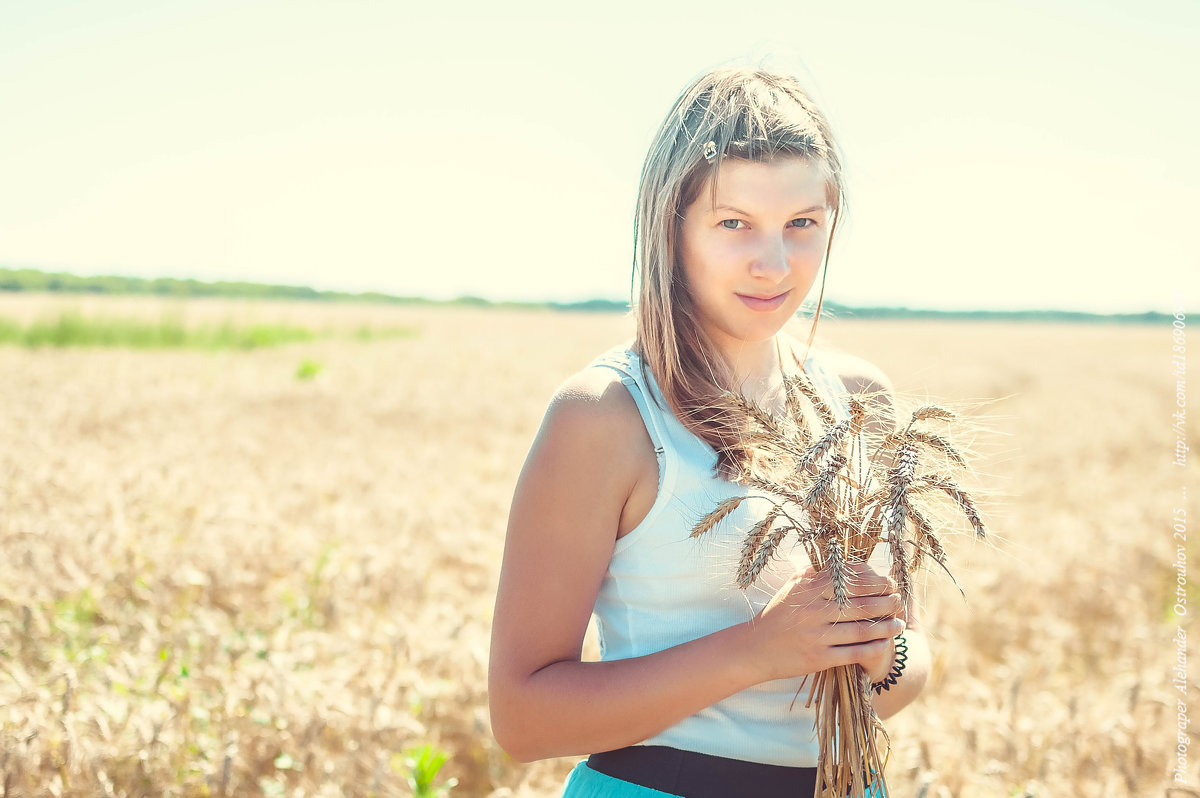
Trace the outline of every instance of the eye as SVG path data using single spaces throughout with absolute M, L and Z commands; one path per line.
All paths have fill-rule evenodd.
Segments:
M 743 223 L 738 219 L 725 219 L 720 222 L 721 226 L 727 229 L 731 230 L 738 229 L 738 225 Z
M 808 218 L 799 218 L 792 220 L 793 226 L 805 229 L 815 226 L 816 224 L 815 220 Z

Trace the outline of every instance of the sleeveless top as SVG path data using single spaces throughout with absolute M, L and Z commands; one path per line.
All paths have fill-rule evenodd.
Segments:
M 791 535 L 756 583 L 744 592 L 734 580 L 744 536 L 771 506 L 764 492 L 714 476 L 716 450 L 686 428 L 669 408 L 648 368 L 644 374 L 639 356 L 623 344 L 606 351 L 588 366 L 615 369 L 639 408 L 658 458 L 659 485 L 656 499 L 642 523 L 617 541 L 592 611 L 597 621 L 602 662 L 651 654 L 750 620 L 761 610 L 792 573 L 810 565 L 804 550 Z M 815 708 L 805 708 L 812 679 L 801 689 L 802 677 L 761 682 L 712 705 L 638 744 L 663 745 L 707 754 L 777 765 L 812 767 L 816 766 Z M 837 375 L 822 368 L 820 352 L 811 352 L 803 367 L 839 420 L 846 417 L 846 389 Z M 747 500 L 699 539 L 689 537 L 694 524 L 723 500 L 738 493 L 764 498 Z

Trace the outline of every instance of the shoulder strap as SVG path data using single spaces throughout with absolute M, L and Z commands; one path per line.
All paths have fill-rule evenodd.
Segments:
M 657 454 L 663 455 L 666 437 L 664 421 L 660 415 L 648 389 L 641 381 L 640 363 L 632 352 L 614 353 L 609 352 L 593 361 L 594 366 L 611 368 L 620 374 L 622 382 L 636 403 Z

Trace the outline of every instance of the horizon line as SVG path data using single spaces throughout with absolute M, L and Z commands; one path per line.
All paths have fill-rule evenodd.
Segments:
M 239 298 L 312 300 L 357 299 L 413 304 L 521 307 L 605 311 L 632 310 L 629 300 L 600 297 L 566 300 L 524 298 L 520 299 L 503 299 L 467 293 L 448 298 L 407 295 L 372 289 L 356 291 L 318 288 L 300 283 L 275 283 L 233 279 L 207 279 L 171 276 L 148 277 L 133 275 L 107 274 L 82 275 L 64 271 L 52 272 L 30 267 L 15 268 L 0 266 L 0 294 L 29 293 L 67 294 L 154 295 L 166 298 Z M 841 312 L 880 315 L 964 315 L 1013 316 L 1046 315 L 1102 318 L 1171 318 L 1174 314 L 1169 311 L 1151 309 L 1114 311 L 1077 310 L 1051 307 L 1003 308 L 952 308 L 914 307 L 909 305 L 851 304 L 833 299 L 825 299 L 824 306 Z M 207 293 L 174 292 L 169 290 L 135 290 L 137 284 L 157 284 L 168 289 L 171 283 L 203 288 L 239 287 L 256 290 L 259 296 L 245 297 L 217 292 Z M 20 275 L 45 277 L 44 285 L 25 285 L 12 279 Z M 89 281 L 115 281 L 127 283 L 124 287 L 116 288 Z M 817 304 L 806 300 L 802 307 L 812 310 Z M 268 294 L 273 289 L 284 293 L 273 297 Z M 78 285 L 63 284 L 62 278 L 67 278 Z M 1184 316 L 1195 315 L 1186 311 L 1180 311 Z M 299 292 L 292 296 L 282 295 L 288 292 Z

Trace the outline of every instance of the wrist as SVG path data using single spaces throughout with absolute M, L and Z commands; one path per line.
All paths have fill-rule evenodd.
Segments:
M 887 670 L 882 674 L 870 674 L 872 688 L 877 695 L 893 686 L 901 676 L 906 666 L 908 650 L 907 644 L 903 632 L 892 639 L 892 656 L 888 662 Z
M 734 667 L 738 680 L 748 687 L 780 677 L 770 672 L 767 666 L 770 658 L 763 655 L 759 648 L 761 636 L 757 627 L 759 619 L 753 618 L 724 630 L 729 634 L 728 646 L 730 651 L 734 652 Z
M 891 638 L 887 656 L 869 668 L 864 668 L 873 685 L 885 679 L 890 672 L 895 663 L 897 650 L 896 645 L 896 638 Z

